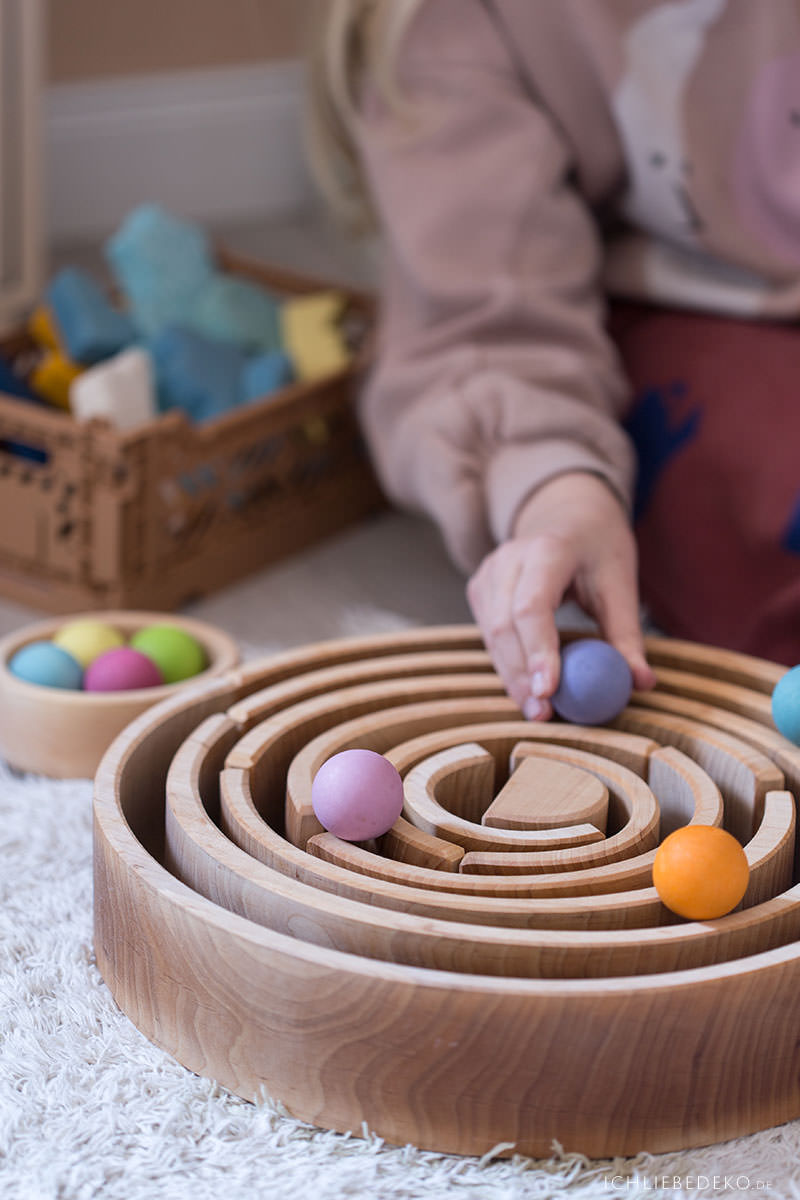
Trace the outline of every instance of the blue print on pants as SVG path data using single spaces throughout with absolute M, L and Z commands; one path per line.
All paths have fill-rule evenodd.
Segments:
M 789 521 L 784 531 L 781 541 L 781 545 L 784 550 L 794 554 L 800 554 L 800 494 L 796 500 L 795 505 Z
M 675 381 L 665 386 L 645 389 L 637 398 L 633 409 L 625 423 L 625 427 L 633 442 L 638 455 L 638 469 L 634 502 L 634 521 L 643 516 L 649 505 L 657 482 L 664 469 L 679 451 L 697 436 L 703 415 L 698 405 L 675 423 L 676 402 L 684 400 L 688 390 L 685 382 Z M 681 411 L 685 413 L 685 406 L 680 404 Z

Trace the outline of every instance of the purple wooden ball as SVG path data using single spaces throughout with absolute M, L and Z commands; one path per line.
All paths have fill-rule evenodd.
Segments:
M 92 662 L 86 670 L 84 677 L 84 690 L 95 692 L 106 692 L 130 690 L 162 686 L 164 681 L 160 671 L 153 661 L 143 654 L 129 647 L 123 646 L 105 652 Z
M 585 725 L 598 725 L 610 721 L 622 711 L 629 701 L 633 686 L 631 670 L 622 654 L 607 642 L 597 639 L 584 639 L 569 644 L 562 650 L 560 683 L 550 701 L 558 715 L 568 722 Z
M 318 770 L 312 783 L 312 805 L 317 818 L 327 831 L 346 841 L 359 842 L 379 837 L 390 829 L 400 815 L 403 805 L 403 783 L 399 772 L 384 756 L 366 749 L 351 749 L 333 755 Z

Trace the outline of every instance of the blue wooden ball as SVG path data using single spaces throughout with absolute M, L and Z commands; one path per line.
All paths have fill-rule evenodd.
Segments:
M 633 685 L 631 670 L 622 654 L 608 643 L 599 639 L 583 639 L 569 644 L 563 649 L 561 659 L 561 675 L 558 688 L 550 700 L 558 715 L 568 722 L 586 725 L 599 725 L 611 720 L 623 710 L 629 701 Z
M 9 671 L 16 677 L 27 682 L 42 686 L 72 690 L 77 690 L 82 688 L 83 672 L 81 666 L 70 653 L 49 641 L 35 641 L 24 646 L 14 654 L 8 665 Z
M 780 733 L 796 745 L 800 745 L 800 666 L 796 666 L 784 674 L 773 690 L 771 703 L 773 720 Z

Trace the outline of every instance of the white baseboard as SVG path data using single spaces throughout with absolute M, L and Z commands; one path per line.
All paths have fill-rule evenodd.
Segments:
M 45 119 L 46 217 L 50 241 L 105 236 L 138 202 L 158 202 L 184 216 L 205 222 L 223 222 L 247 217 L 279 215 L 308 207 L 313 195 L 301 145 L 302 67 L 296 62 L 284 62 L 259 66 L 157 75 L 119 80 L 53 85 L 46 90 Z

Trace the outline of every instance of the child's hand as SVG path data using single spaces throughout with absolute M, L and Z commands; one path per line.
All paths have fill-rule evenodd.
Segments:
M 559 476 L 537 490 L 517 516 L 513 537 L 487 556 L 467 584 L 468 599 L 494 665 L 509 693 L 529 719 L 547 720 L 553 713 L 548 700 L 558 685 L 560 669 L 559 639 L 554 612 L 570 590 L 586 612 L 598 622 L 603 636 L 623 654 L 633 671 L 634 686 L 642 691 L 655 685 L 655 677 L 645 658 L 639 618 L 635 541 L 622 506 L 605 482 L 590 473 L 577 472 Z

